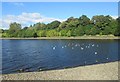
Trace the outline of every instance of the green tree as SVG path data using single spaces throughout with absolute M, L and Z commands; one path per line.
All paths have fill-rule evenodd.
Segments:
M 94 27 L 92 27 L 90 31 L 90 35 L 95 35 L 99 34 L 99 32 L 98 28 Z
M 88 25 L 84 27 L 84 30 L 86 35 L 90 35 L 91 28 L 95 26 L 92 25 Z
M 75 19 L 74 17 L 70 17 L 65 21 L 68 23 L 69 23 Z
M 81 36 L 85 34 L 85 31 L 83 26 L 79 26 L 78 30 L 77 31 L 77 36 Z
M 48 32 L 47 30 L 46 36 L 49 37 L 59 36 L 59 33 L 55 30 L 49 30 Z
M 67 24 L 67 22 L 63 21 L 65 22 L 62 22 L 59 26 L 60 29 L 66 28 Z
M 2 29 L 0 29 L 0 33 L 4 33 L 4 30 Z
M 33 36 L 34 38 L 38 37 L 37 33 L 35 32 L 34 31 Z
M 33 27 L 37 30 L 45 29 L 46 27 L 47 26 L 43 23 L 39 23 L 41 22 L 34 24 Z
M 63 29 L 65 30 L 61 30 L 59 34 L 59 36 L 67 36 L 67 30 Z
M 52 22 L 47 24 L 41 23 L 40 22 L 33 24 L 35 25 L 29 25 L 31 26 L 22 28 L 21 25 L 21 24 L 14 22 L 10 24 L 10 26 L 9 30 L 5 30 L 1 29 L 0 32 L 2 33 L 2 37 L 47 37 L 45 36 L 49 37 L 64 36 L 70 37 L 71 36 L 75 36 L 92 35 L 107 35 L 111 34 L 116 36 L 120 36 L 120 28 L 119 30 L 120 22 L 119 24 L 120 20 L 120 17 L 116 18 L 118 19 L 113 19 L 111 16 L 107 15 L 108 16 L 100 15 L 93 16 L 91 20 L 85 15 L 82 15 L 82 16 L 78 18 L 70 17 L 65 21 L 63 22 L 56 21 L 52 21 Z
M 15 22 L 10 24 L 9 33 L 10 37 L 17 37 L 18 33 L 21 29 L 21 24 Z
M 120 36 L 120 18 L 119 16 L 116 20 L 117 25 L 116 23 L 117 26 L 113 29 L 115 29 L 114 35 L 116 36 Z
M 101 30 L 105 30 L 104 29 L 107 25 L 108 27 L 110 23 L 112 19 L 113 18 L 108 15 L 109 16 L 100 15 L 96 15 L 98 16 L 93 16 L 91 22 L 92 20 L 92 22 L 95 26 Z
M 24 37 L 34 37 L 34 33 L 36 33 L 35 29 L 31 27 L 30 26 L 27 30 L 23 31 L 24 33 Z
M 112 28 L 108 26 L 106 26 L 103 31 L 102 33 L 103 35 L 107 35 L 112 34 L 111 31 L 112 33 Z
M 68 28 L 77 28 L 79 24 L 79 22 L 78 18 L 75 18 L 70 21 L 69 22 L 66 26 Z
M 41 37 L 46 37 L 46 31 L 45 30 L 41 30 L 39 31 L 38 32 L 38 36 Z
M 70 30 L 65 34 L 69 37 L 71 36 L 71 31 Z
M 58 21 L 54 21 L 48 24 L 47 25 L 48 30 L 49 29 L 53 29 L 57 28 L 60 24 L 60 22 Z
M 82 15 L 79 19 L 79 21 L 80 25 L 85 26 L 90 24 L 90 20 L 86 15 Z

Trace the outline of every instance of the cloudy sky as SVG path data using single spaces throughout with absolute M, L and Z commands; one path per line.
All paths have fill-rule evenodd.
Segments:
M 48 23 L 55 20 L 61 21 L 61 22 L 65 20 L 69 17 L 73 16 L 74 17 L 79 17 L 84 14 L 85 15 L 86 15 L 90 18 L 95 15 L 110 15 L 116 18 L 118 13 L 118 3 L 116 2 L 21 2 L 3 2 L 2 5 L 2 16 L 0 16 L 0 23 L 2 18 L 2 28 L 5 29 L 9 28 L 9 24 L 12 22 L 16 22 L 21 23 L 23 27 L 26 26 L 30 26 L 28 25 L 33 24 L 39 22 Z

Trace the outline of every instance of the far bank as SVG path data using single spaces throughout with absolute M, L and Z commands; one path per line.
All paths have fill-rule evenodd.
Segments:
M 115 36 L 105 35 L 103 36 L 85 36 L 71 37 L 37 37 L 33 38 L 35 37 L 22 38 L 12 37 L 4 38 L 0 38 L 1 39 L 120 39 L 120 37 L 119 36 Z

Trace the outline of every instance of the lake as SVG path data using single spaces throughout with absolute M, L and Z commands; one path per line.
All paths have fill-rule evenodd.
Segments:
M 120 43 L 120 40 L 13 40 L 7 39 L 9 40 L 2 40 L 2 73 L 4 74 L 22 72 L 41 71 L 47 70 L 60 69 L 72 67 L 89 65 L 103 63 L 109 62 L 118 61 L 118 43 Z

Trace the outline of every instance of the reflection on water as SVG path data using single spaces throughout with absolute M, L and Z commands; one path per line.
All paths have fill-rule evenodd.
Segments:
M 12 73 L 26 71 L 38 71 L 54 69 L 59 69 L 64 68 L 77 66 L 84 65 L 95 64 L 107 62 L 110 62 L 118 60 L 118 40 L 3 40 L 2 45 L 2 59 L 3 57 L 2 63 L 3 67 L 2 68 L 3 73 Z

